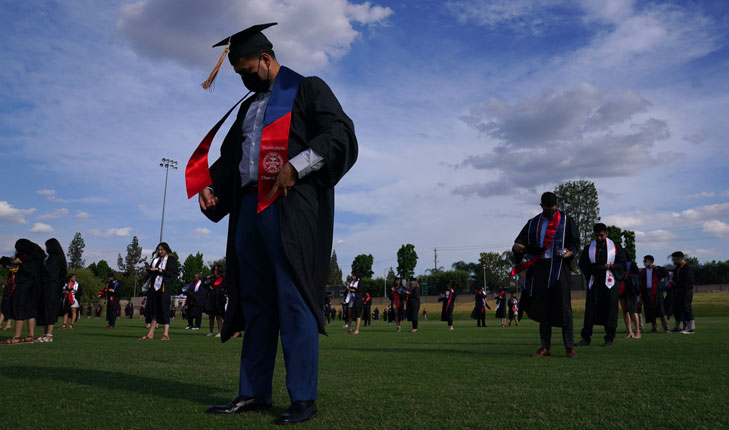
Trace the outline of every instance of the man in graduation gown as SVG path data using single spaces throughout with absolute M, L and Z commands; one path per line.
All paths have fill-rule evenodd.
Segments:
M 116 278 L 114 273 L 110 272 L 108 275 L 108 282 L 104 291 L 104 295 L 107 303 L 106 318 L 109 324 L 104 328 L 111 328 L 113 329 L 120 310 L 121 283 Z
M 573 259 L 579 248 L 579 238 L 574 220 L 570 217 L 557 209 L 558 202 L 555 193 L 547 192 L 540 197 L 542 212 L 527 222 L 517 237 L 512 249 L 517 264 L 512 270 L 512 276 L 526 271 L 522 297 L 522 308 L 529 318 L 539 322 L 541 348 L 532 356 L 537 358 L 551 355 L 551 343 L 552 327 L 560 327 L 567 357 L 572 358 L 576 357 L 574 348 L 573 325 L 570 291 L 571 280 L 570 269 Z
M 614 242 L 607 237 L 607 226 L 602 223 L 596 223 L 593 228 L 595 239 L 583 249 L 580 259 L 579 266 L 587 284 L 584 324 L 581 334 L 582 339 L 576 346 L 590 346 L 594 325 L 603 325 L 605 329 L 604 346 L 611 346 L 615 338 L 618 321 L 619 282 L 625 278 L 626 270 L 626 255 L 620 244 Z
M 663 283 L 668 276 L 668 270 L 654 264 L 654 257 L 651 255 L 646 255 L 643 260 L 644 268 L 640 272 L 640 287 L 642 303 L 645 316 L 645 322 L 652 324 L 651 333 L 657 333 L 657 320 L 660 319 L 664 332 L 669 330 L 668 320 L 664 306 Z
M 226 342 L 234 333 L 245 329 L 240 366 L 239 396 L 226 405 L 210 407 L 207 413 L 226 414 L 271 408 L 273 373 L 279 334 L 284 352 L 286 384 L 291 402 L 290 407 L 274 421 L 278 424 L 291 424 L 308 420 L 316 414 L 318 371 L 318 333 L 325 333 L 324 316 L 322 312 L 332 244 L 334 208 L 334 187 L 356 162 L 358 148 L 353 125 L 328 86 L 320 78 L 303 76 L 277 63 L 271 44 L 260 31 L 273 24 L 264 24 L 247 29 L 222 41 L 218 45 L 227 45 L 228 59 L 253 96 L 244 101 L 221 147 L 221 156 L 209 169 L 211 185 L 199 192 L 199 203 L 204 214 L 215 223 L 229 215 L 229 224 L 226 255 L 229 266 L 225 281 L 229 299 L 221 339 Z M 191 169 L 196 164 L 193 156 L 187 170 L 188 184 Z
M 199 330 L 201 326 L 203 307 L 207 291 L 204 287 L 199 274 L 194 274 L 192 282 L 185 287 L 187 292 L 187 300 L 186 298 L 188 326 L 185 329 Z
M 692 307 L 694 277 L 692 268 L 686 262 L 684 252 L 677 251 L 672 254 L 672 258 L 674 266 L 673 277 L 673 287 L 675 296 L 674 311 L 675 326 L 671 333 L 693 334 L 695 329 L 694 317 Z

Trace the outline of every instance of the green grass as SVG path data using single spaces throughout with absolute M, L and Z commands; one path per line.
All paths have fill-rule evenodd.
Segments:
M 380 322 L 362 330 L 360 336 L 346 336 L 339 320 L 329 327 L 330 336 L 321 338 L 319 418 L 299 428 L 459 429 L 463 428 L 534 429 L 606 428 L 615 429 L 729 429 L 729 293 L 696 295 L 697 333 L 693 335 L 646 334 L 642 340 L 624 340 L 621 326 L 615 346 L 609 349 L 593 346 L 578 350 L 577 360 L 565 359 L 558 330 L 554 330 L 554 356 L 542 359 L 529 358 L 539 345 L 536 323 L 525 321 L 520 328 L 499 328 L 495 318 L 488 318 L 489 328 L 480 329 L 466 317 L 471 305 L 462 303 L 457 310 L 456 331 L 450 332 L 438 319 L 438 304 L 427 304 L 431 321 L 421 323 L 420 333 L 395 333 L 393 325 Z M 288 406 L 280 351 L 274 383 L 274 407 L 270 412 L 227 416 L 208 416 L 202 412 L 211 404 L 228 402 L 237 392 L 240 339 L 234 339 L 224 344 L 199 332 L 186 331 L 180 318 L 173 322 L 170 342 L 136 340 L 145 332 L 142 321 L 121 319 L 116 330 L 103 330 L 103 320 L 81 320 L 74 331 L 58 331 L 54 344 L 31 344 L 0 347 L 0 428 L 14 429 L 25 428 L 161 428 L 272 428 L 273 418 Z M 582 327 L 580 303 L 575 302 L 576 335 Z M 599 340 L 602 331 L 599 327 L 594 337 Z

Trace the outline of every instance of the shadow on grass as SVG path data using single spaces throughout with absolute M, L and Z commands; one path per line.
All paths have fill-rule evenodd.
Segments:
M 53 367 L 27 366 L 0 366 L 0 371 L 5 377 L 14 379 L 39 381 L 43 380 L 65 384 L 69 382 L 96 388 L 101 384 L 108 388 L 140 395 L 154 395 L 174 399 L 185 400 L 195 403 L 199 403 L 205 407 L 215 404 L 224 404 L 231 400 L 215 394 L 221 391 L 219 387 L 193 384 L 177 381 L 170 379 L 155 378 L 118 372 L 88 369 Z
M 371 352 L 394 353 L 402 353 L 406 354 L 413 353 L 440 354 L 449 354 L 472 355 L 482 356 L 487 355 L 495 355 L 502 356 L 507 355 L 520 356 L 524 355 L 517 352 L 505 352 L 500 350 L 488 351 L 480 351 L 460 349 L 442 348 L 422 348 L 407 346 L 409 347 L 378 348 L 360 347 L 329 347 L 328 349 L 333 350 Z

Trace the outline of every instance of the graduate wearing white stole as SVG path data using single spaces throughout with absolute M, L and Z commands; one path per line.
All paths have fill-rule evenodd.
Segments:
M 586 303 L 584 322 L 584 326 L 581 333 L 582 339 L 576 346 L 586 346 L 590 344 L 594 325 L 603 325 L 605 329 L 604 346 L 610 346 L 614 341 L 618 320 L 619 282 L 624 279 L 626 268 L 626 256 L 621 246 L 607 237 L 607 227 L 601 223 L 594 225 L 595 240 L 585 247 L 580 257 L 579 266 L 587 284 Z

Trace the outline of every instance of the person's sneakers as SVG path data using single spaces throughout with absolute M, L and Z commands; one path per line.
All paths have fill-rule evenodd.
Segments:
M 683 330 L 677 327 L 667 332 L 673 334 L 682 333 Z
M 536 358 L 538 358 L 545 357 L 551 355 L 550 351 L 545 348 L 540 348 L 537 352 L 530 357 Z
M 192 329 L 191 327 L 191 330 L 196 331 L 196 330 L 200 330 L 201 329 L 197 327 L 193 327 Z
M 694 330 L 692 329 L 687 329 L 689 330 L 685 330 L 681 331 L 681 334 L 694 334 Z
M 605 341 L 601 346 L 605 347 L 609 347 L 613 345 L 613 340 L 605 340 Z
M 214 337 L 219 338 L 221 337 L 221 333 L 217 333 Z
M 192 328 L 191 326 L 188 326 L 184 329 L 187 330 L 188 330 Z
M 583 338 L 576 344 L 574 345 L 577 347 L 585 347 L 590 345 L 590 342 L 586 340 Z
M 309 421 L 317 415 L 317 410 L 315 401 L 302 401 L 292 402 L 288 409 L 273 421 L 277 425 L 285 425 L 296 424 L 302 422 Z
M 575 358 L 577 357 L 576 352 L 574 348 L 570 349 L 567 349 L 566 353 L 566 357 L 569 358 Z
M 211 332 L 210 332 L 205 336 L 210 337 L 216 336 Z
M 209 407 L 205 412 L 209 414 L 231 414 L 245 412 L 266 410 L 271 408 L 271 403 L 262 399 L 254 398 L 246 396 L 238 396 L 226 405 L 216 405 Z

